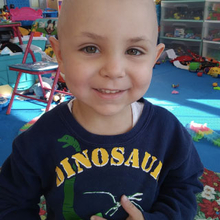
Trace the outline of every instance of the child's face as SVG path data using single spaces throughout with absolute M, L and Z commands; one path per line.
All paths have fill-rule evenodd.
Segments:
M 63 16 L 60 20 L 59 42 L 52 43 L 56 53 L 61 70 L 65 75 L 67 86 L 80 104 L 89 109 L 104 115 L 111 115 L 119 113 L 133 102 L 137 100 L 143 96 L 149 87 L 152 75 L 152 69 L 159 55 L 163 49 L 163 45 L 156 46 L 157 37 L 156 35 L 157 29 L 155 12 L 153 0 L 66 0 L 66 4 L 63 3 Z

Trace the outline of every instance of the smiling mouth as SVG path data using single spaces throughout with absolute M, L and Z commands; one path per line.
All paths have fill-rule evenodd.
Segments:
M 98 92 L 105 94 L 115 94 L 123 91 L 121 90 L 113 90 L 101 89 L 97 89 Z

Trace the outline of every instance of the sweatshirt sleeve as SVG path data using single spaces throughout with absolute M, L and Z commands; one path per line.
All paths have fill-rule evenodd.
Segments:
M 154 203 L 149 213 L 143 213 L 145 219 L 148 220 L 184 220 L 193 220 L 197 212 L 197 207 L 196 194 L 203 190 L 203 186 L 198 178 L 202 175 L 203 171 L 203 166 L 195 148 L 192 143 L 191 153 L 190 151 L 188 158 L 178 167 L 169 171 L 160 189 L 157 199 Z
M 40 200 L 40 196 L 42 195 L 41 188 L 41 182 L 39 176 L 30 164 L 30 160 L 38 160 L 33 158 L 32 159 L 33 155 L 28 156 L 29 153 L 27 152 L 25 147 L 17 147 L 23 145 L 18 140 L 13 142 L 13 152 L 5 162 L 2 167 L 0 175 L 0 220 L 10 220 L 15 219 L 30 220 L 39 220 L 39 208 L 38 204 Z

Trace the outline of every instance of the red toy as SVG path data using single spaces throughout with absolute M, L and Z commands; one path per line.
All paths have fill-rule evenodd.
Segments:
M 203 71 L 202 73 L 201 71 L 197 73 L 198 78 L 199 77 L 202 77 L 203 73 Z
M 180 56 L 170 61 L 172 63 L 176 62 L 174 61 L 178 61 L 183 65 L 188 65 L 192 62 L 195 62 L 200 63 L 200 66 L 196 72 L 200 70 L 203 70 L 204 70 L 203 73 L 208 73 L 211 67 L 218 67 L 220 66 L 220 62 L 214 59 L 203 57 L 189 50 L 187 51 L 189 55 Z M 200 71 L 200 73 L 198 73 L 198 76 L 202 76 L 202 72 Z
M 172 64 L 174 61 L 178 61 L 182 63 L 183 64 L 188 64 L 190 62 L 203 62 L 207 60 L 203 57 L 192 52 L 193 51 L 188 50 L 189 55 L 180 56 L 172 60 L 171 61 Z
M 172 60 L 171 61 L 172 64 L 174 61 L 186 62 L 188 62 L 192 61 L 193 58 L 190 56 L 184 55 L 186 56 L 180 56 Z

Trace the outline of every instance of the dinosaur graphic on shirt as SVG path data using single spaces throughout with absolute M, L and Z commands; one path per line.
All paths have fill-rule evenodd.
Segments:
M 76 177 L 71 177 L 73 178 L 68 179 L 65 181 L 64 190 L 64 194 L 63 211 L 63 215 L 65 220 L 71 219 L 80 220 L 82 219 L 76 214 L 76 213 L 73 207 L 74 207 L 74 186 Z M 81 148 L 77 140 L 71 136 L 67 135 L 64 135 L 62 138 L 58 139 L 58 142 L 61 142 L 66 144 L 62 146 L 62 148 L 73 147 L 76 153 L 81 151 Z M 73 163 L 73 170 L 76 171 L 76 167 Z
M 77 140 L 71 136 L 67 135 L 64 135 L 62 138 L 58 139 L 58 143 L 59 142 L 67 143 L 61 147 L 64 148 L 66 148 L 70 146 L 72 146 L 75 150 L 76 152 L 80 152 L 81 150 L 80 146 Z
M 116 201 L 115 197 L 112 193 L 108 192 L 99 191 L 95 191 L 93 192 L 86 192 L 83 194 L 101 194 L 110 196 L 112 199 L 114 206 L 110 208 L 110 209 L 105 212 L 106 217 L 107 215 L 112 216 L 116 213 L 121 206 L 121 205 L 120 201 Z M 126 197 L 132 202 L 130 203 L 132 203 L 142 211 L 143 211 L 142 207 L 134 201 L 142 201 L 141 195 L 142 197 L 143 195 L 143 193 L 136 193 L 134 194 Z
M 65 170 L 68 174 L 66 179 L 64 182 L 64 176 L 60 179 L 62 179 L 61 183 L 64 183 L 64 194 L 63 211 L 63 215 L 65 220 L 73 219 L 77 220 L 81 220 L 81 219 L 76 213 L 74 209 L 74 198 L 75 194 L 74 190 L 74 186 L 76 178 L 75 173 L 77 172 L 77 168 L 82 170 L 82 168 L 80 167 L 78 162 L 76 160 L 76 164 L 75 164 L 70 165 L 69 161 L 68 163 L 69 158 L 65 158 L 61 163 L 66 168 Z M 120 201 L 117 201 L 115 196 L 110 192 L 100 191 L 92 191 L 88 192 L 84 192 L 84 195 L 95 194 L 102 194 L 106 196 L 110 196 L 112 199 L 113 204 L 109 204 L 109 209 L 105 211 L 104 216 L 101 212 L 96 214 L 96 215 L 101 217 L 106 216 L 112 217 L 119 209 L 121 205 Z M 79 153 L 82 151 L 79 143 L 74 137 L 67 135 L 65 135 L 59 139 L 58 138 L 58 142 L 65 144 L 61 147 L 64 148 L 73 147 L 74 151 L 76 154 L 74 155 L 79 155 L 83 156 Z M 136 202 L 142 201 L 142 199 L 143 193 L 135 193 L 132 195 L 127 196 L 130 201 L 138 208 L 142 211 L 143 211 L 142 207 Z M 84 158 L 84 163 L 85 165 L 87 161 L 87 167 L 91 167 L 92 166 L 88 156 Z M 102 156 L 106 154 L 107 156 L 107 151 L 103 149 L 95 149 L 94 152 L 102 152 Z M 102 164 L 103 163 L 107 162 L 106 161 L 105 157 L 103 156 Z M 86 155 L 87 150 L 84 150 L 84 155 Z M 93 160 L 93 163 L 99 163 L 95 160 Z M 74 156 L 71 157 L 74 158 Z
M 65 181 L 64 190 L 64 194 L 63 211 L 63 215 L 65 220 L 71 219 L 78 220 L 82 220 L 76 213 L 74 209 L 74 186 L 76 177 L 72 177 L 72 178 Z M 81 148 L 77 140 L 73 137 L 68 135 L 64 135 L 62 138 L 58 139 L 58 142 L 61 142 L 66 144 L 62 146 L 62 148 L 73 147 L 76 153 L 81 151 Z M 97 213 L 96 215 L 100 217 L 103 217 L 102 213 Z M 76 167 L 73 163 L 73 170 L 76 171 Z

